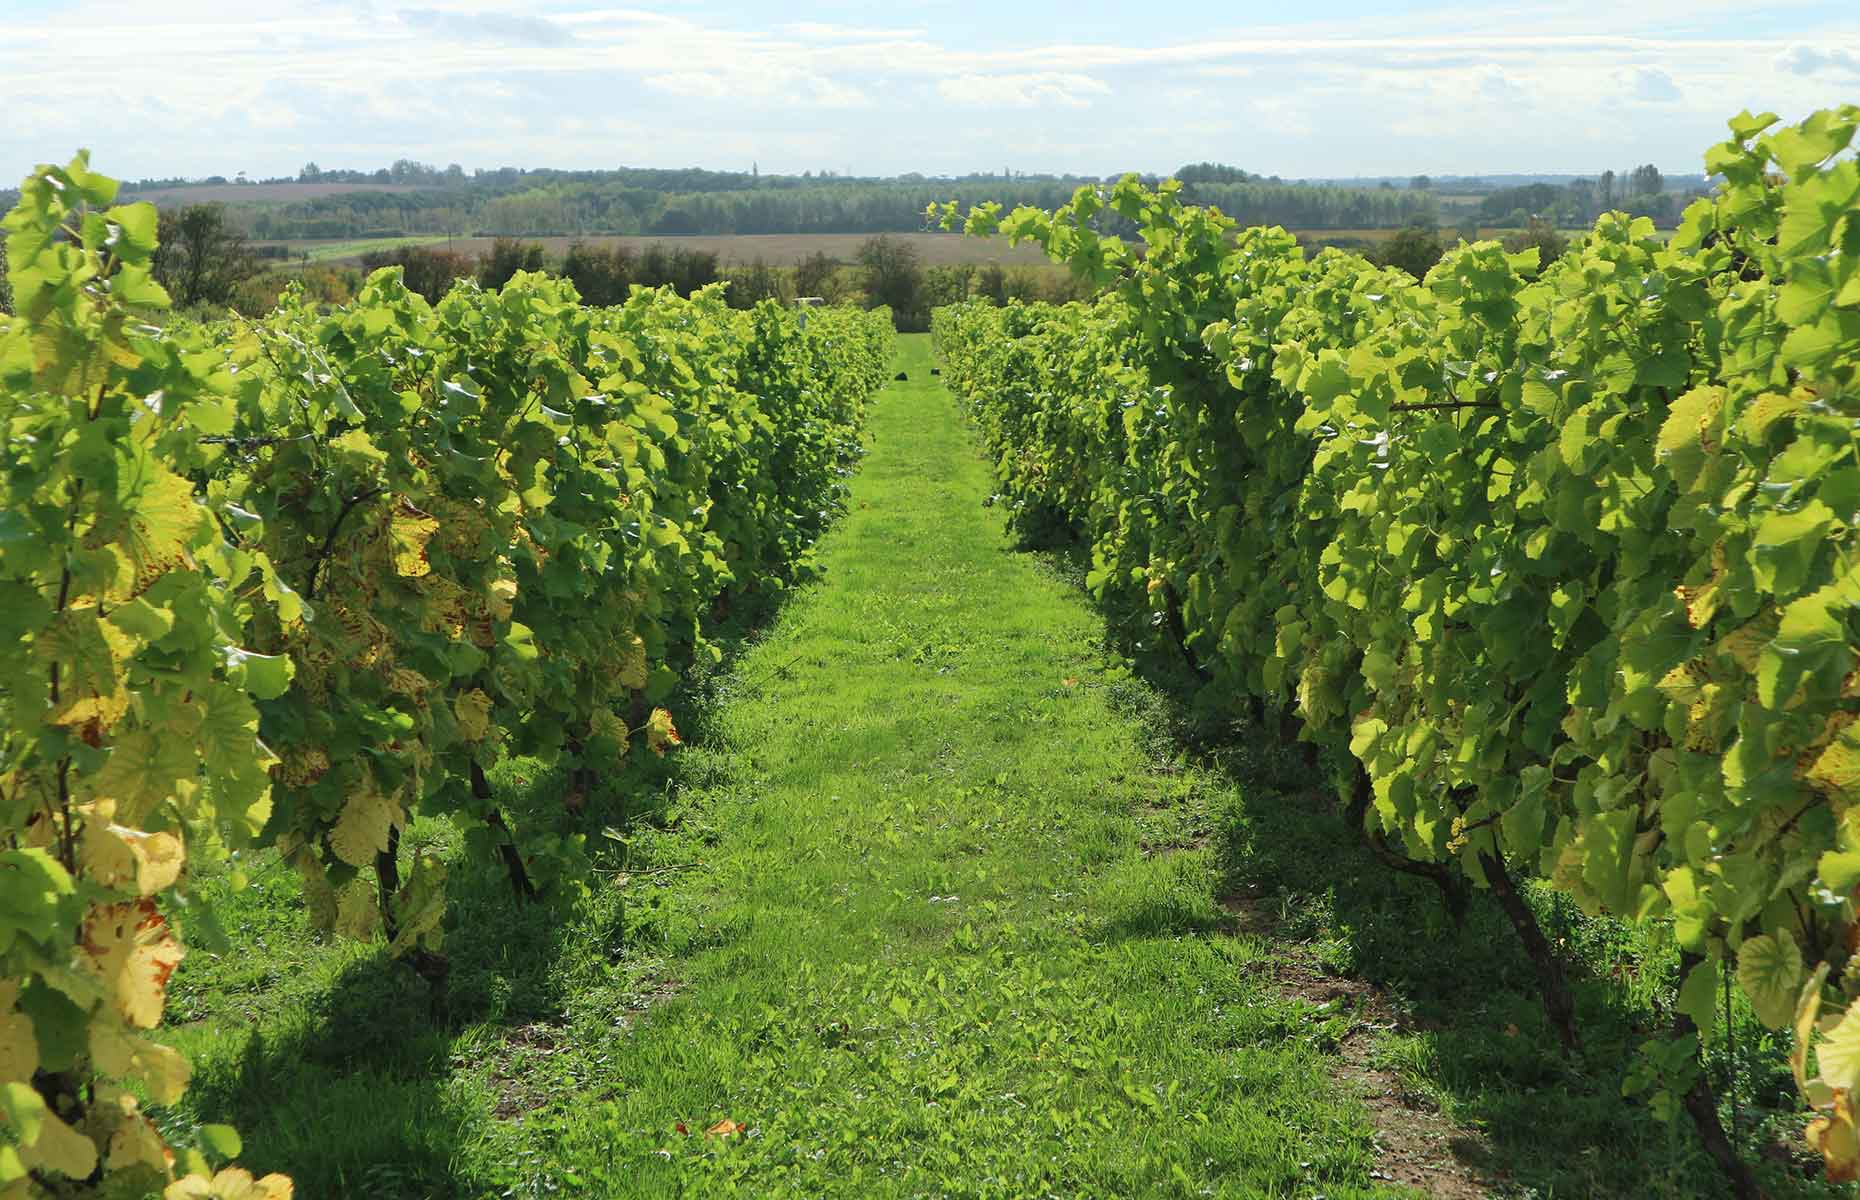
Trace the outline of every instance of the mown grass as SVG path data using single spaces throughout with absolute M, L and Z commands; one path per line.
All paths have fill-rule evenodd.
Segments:
M 496 870 L 465 861 L 443 827 L 412 830 L 454 861 L 445 1000 L 374 947 L 324 943 L 307 932 L 294 878 L 261 855 L 246 890 L 215 884 L 235 949 L 186 959 L 171 991 L 172 1036 L 196 1061 L 195 1085 L 167 1123 L 233 1122 L 245 1135 L 247 1165 L 292 1173 L 301 1196 L 1273 1196 L 1352 1200 L 1409 1195 L 1379 1182 L 1370 1113 L 1331 1077 L 1357 1013 L 1302 998 L 1280 978 L 1293 953 L 1386 981 L 1415 1021 L 1378 1051 L 1417 1093 L 1485 1135 L 1503 1195 L 1710 1195 L 1716 1186 L 1683 1136 L 1668 1136 L 1616 1095 L 1631 1012 L 1573 1065 L 1550 1049 L 1523 970 L 1484 911 L 1455 931 L 1426 895 L 1359 858 L 1339 822 L 1262 740 L 1212 724 L 1178 701 L 1153 652 L 1126 660 L 1058 557 L 1020 553 L 981 504 L 989 477 L 916 337 L 905 339 L 897 383 L 874 406 L 873 441 L 848 513 L 820 548 L 826 576 L 735 632 L 723 669 L 694 683 L 677 707 L 688 743 L 654 794 L 592 804 L 584 815 L 597 867 L 590 888 L 518 906 Z M 518 818 L 556 806 L 561 781 L 520 762 L 495 777 Z M 1218 898 L 1245 893 L 1272 926 L 1240 928 Z M 1590 1012 L 1614 1002 L 1585 987 Z
M 365 254 L 416 246 L 430 246 L 447 243 L 452 240 L 445 234 L 424 234 L 332 241 L 308 241 L 282 243 L 295 259 L 307 258 L 310 263 L 327 263 L 359 260 Z
M 277 867 L 255 864 L 256 886 L 226 898 L 237 951 L 187 960 L 173 990 L 177 1037 L 198 1065 L 188 1107 L 170 1120 L 229 1120 L 243 1128 L 252 1166 L 291 1171 L 304 1195 L 952 1195 L 1391 1194 L 1373 1185 L 1368 1123 L 1328 1082 L 1324 1014 L 1275 992 L 1265 942 L 1220 936 L 1210 848 L 1144 852 L 1145 821 L 1205 827 L 1223 802 L 1218 788 L 1154 769 L 1145 722 L 1108 702 L 1111 692 L 1143 688 L 1101 644 L 1099 619 L 1064 581 L 1009 548 L 980 502 L 987 476 L 930 370 L 925 339 L 908 339 L 901 365 L 912 375 L 875 406 L 875 447 L 856 483 L 852 510 L 823 546 L 826 580 L 796 595 L 684 718 L 691 742 L 665 800 L 610 853 L 590 894 L 519 910 L 494 876 L 458 867 L 450 1011 L 435 1021 L 424 985 L 368 948 L 321 944 L 303 931 L 294 882 Z M 743 1132 L 706 1134 L 727 1118 Z

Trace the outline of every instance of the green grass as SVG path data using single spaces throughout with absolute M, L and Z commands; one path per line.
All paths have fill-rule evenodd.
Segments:
M 1455 931 L 1425 893 L 1370 866 L 1284 763 L 1172 702 L 1167 672 L 1115 653 L 1064 557 L 1019 552 L 982 504 L 990 476 L 931 368 L 927 338 L 907 337 L 899 364 L 911 377 L 879 399 L 850 510 L 820 547 L 824 579 L 798 590 L 679 702 L 688 747 L 670 760 L 662 792 L 586 814 L 597 871 L 588 889 L 519 908 L 495 872 L 455 862 L 445 1001 L 374 947 L 323 943 L 306 932 L 294 877 L 264 855 L 246 865 L 253 886 L 214 885 L 235 950 L 188 957 L 171 989 L 171 1036 L 197 1064 L 186 1106 L 163 1114 L 171 1133 L 203 1120 L 237 1124 L 252 1168 L 289 1171 L 303 1196 L 1171 1196 L 1381 1198 L 1412 1195 L 1378 1182 L 1370 1113 L 1335 1081 L 1337 1047 L 1359 1016 L 1284 985 L 1293 958 L 1384 980 L 1417 1023 L 1377 1044 L 1377 1061 L 1485 1139 L 1507 1196 L 1708 1195 L 1716 1185 L 1689 1147 L 1619 1098 L 1619 1068 L 1636 1020 L 1592 986 L 1582 998 L 1607 1037 L 1572 1064 L 1550 1050 L 1523 971 L 1486 908 Z M 554 804 L 559 781 L 518 762 L 495 777 L 516 818 Z M 1271 929 L 1243 933 L 1216 896 L 1245 893 L 1274 918 Z M 448 830 L 418 826 L 409 835 L 458 858 Z
M 447 234 L 432 235 L 415 235 L 334 241 L 291 242 L 286 244 L 294 256 L 306 255 L 312 264 L 357 259 L 370 252 L 395 250 L 403 247 L 435 245 L 448 242 Z

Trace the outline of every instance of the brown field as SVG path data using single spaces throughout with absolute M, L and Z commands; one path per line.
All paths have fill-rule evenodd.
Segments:
M 664 237 L 591 236 L 581 239 L 562 237 L 523 238 L 519 240 L 540 242 L 550 257 L 559 259 L 576 239 L 598 246 L 625 245 L 637 251 L 651 244 L 716 253 L 724 262 L 745 263 L 759 260 L 770 265 L 791 266 L 819 251 L 845 263 L 855 261 L 860 246 L 874 234 L 795 234 Z M 981 264 L 998 263 L 1007 266 L 1044 264 L 1047 260 L 1036 246 L 1009 247 L 1002 241 L 939 233 L 903 233 L 886 235 L 915 247 L 925 265 Z M 293 253 L 309 253 L 325 261 L 356 263 L 370 247 L 366 242 L 332 243 L 312 241 L 283 242 Z M 420 239 L 432 248 L 447 248 L 472 256 L 489 251 L 494 238 Z M 319 246 L 353 246 L 353 252 L 335 256 L 315 255 Z M 387 248 L 399 243 L 395 239 L 383 239 L 380 247 Z
M 396 194 L 422 190 L 414 185 L 320 183 L 247 184 L 199 185 L 131 192 L 125 190 L 125 197 L 158 204 L 288 202 L 312 199 L 335 195 L 370 192 Z

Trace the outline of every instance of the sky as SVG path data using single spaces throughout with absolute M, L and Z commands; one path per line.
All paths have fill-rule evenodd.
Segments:
M 242 0 L 0 0 L 0 180 L 89 147 L 95 167 L 119 178 L 294 175 L 304 164 L 375 168 L 402 157 L 467 167 L 701 167 L 799 173 L 1158 172 L 1209 159 L 1284 177 L 1597 171 L 1652 162 L 1670 173 L 1695 173 L 1729 117 L 1745 107 L 1793 116 L 1860 97 L 1860 3 L 1755 3 L 1751 0 L 1576 0 L 1547 4 L 1396 3 L 1344 0 L 1310 6 L 1240 0 L 1097 3 L 1060 0 L 924 0 L 896 7 L 815 0 L 604 5 L 598 0 Z

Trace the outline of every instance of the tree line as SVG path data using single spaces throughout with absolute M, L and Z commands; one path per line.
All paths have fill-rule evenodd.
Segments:
M 1481 198 L 1478 213 L 1488 223 L 1523 227 L 1533 218 L 1565 227 L 1587 225 L 1607 211 L 1625 211 L 1635 216 L 1648 216 L 1661 226 L 1675 226 L 1685 206 L 1707 190 L 1703 187 L 1671 192 L 1661 171 L 1650 163 L 1623 172 L 1605 171 L 1595 179 L 1580 178 L 1561 186 L 1541 182 L 1494 191 Z
M 642 248 L 575 241 L 560 258 L 551 257 L 540 243 L 499 237 L 485 253 L 475 256 L 437 248 L 407 246 L 363 256 L 363 272 L 399 265 L 407 286 L 434 301 L 462 278 L 474 278 L 485 288 L 499 288 L 519 271 L 544 271 L 570 280 L 586 305 L 606 306 L 622 302 L 634 286 L 669 287 L 685 297 L 705 287 L 723 284 L 728 305 L 747 309 L 763 301 L 816 297 L 830 303 L 890 308 L 898 331 L 926 331 L 934 308 L 976 297 L 1001 305 L 1014 300 L 1064 302 L 1095 290 L 1065 272 L 984 264 L 925 265 L 915 246 L 883 233 L 863 242 L 849 264 L 818 250 L 791 267 L 761 261 L 725 262 L 717 252 L 654 244 Z
M 240 199 L 229 210 L 238 230 L 256 241 L 342 239 L 429 234 L 488 236 L 658 236 L 905 232 L 921 230 L 925 206 L 946 200 L 1052 207 L 1065 202 L 1079 186 L 1102 182 L 1094 177 L 998 175 L 935 179 L 919 176 L 873 179 L 812 175 L 779 177 L 697 171 L 550 172 L 505 170 L 468 176 L 455 165 L 442 171 L 405 160 L 372 173 L 332 171 L 306 165 L 300 181 L 353 184 L 357 190 L 291 200 Z M 1432 193 L 1292 183 L 1210 163 L 1183 167 L 1185 193 L 1198 203 L 1216 206 L 1245 223 L 1275 223 L 1297 228 L 1395 227 L 1436 216 L 1439 202 Z M 401 184 L 410 190 L 379 190 L 384 184 Z M 149 181 L 175 187 L 179 181 Z
M 1056 269 L 974 264 L 926 266 L 915 246 L 882 233 L 866 240 L 848 263 L 818 251 L 792 266 L 724 260 L 717 252 L 661 243 L 641 247 L 576 240 L 559 258 L 534 241 L 500 236 L 481 255 L 428 246 L 405 246 L 365 253 L 359 266 L 280 267 L 268 261 L 232 220 L 226 204 L 202 203 L 162 212 L 152 270 L 179 310 L 201 313 L 234 309 L 251 315 L 271 309 L 286 286 L 298 281 L 320 302 L 344 303 L 354 296 L 364 276 L 384 267 L 399 267 L 408 288 L 435 302 L 463 278 L 489 289 L 500 288 L 520 271 L 541 271 L 570 280 L 586 304 L 603 307 L 624 301 L 633 287 L 669 287 L 683 297 L 720 284 L 731 307 L 749 308 L 762 301 L 818 297 L 832 304 L 890 307 L 900 331 L 926 330 L 934 307 L 979 297 L 1001 305 L 1013 300 L 1062 302 L 1089 293 L 1087 286 Z M 0 289 L 4 289 L 4 246 L 0 243 Z

